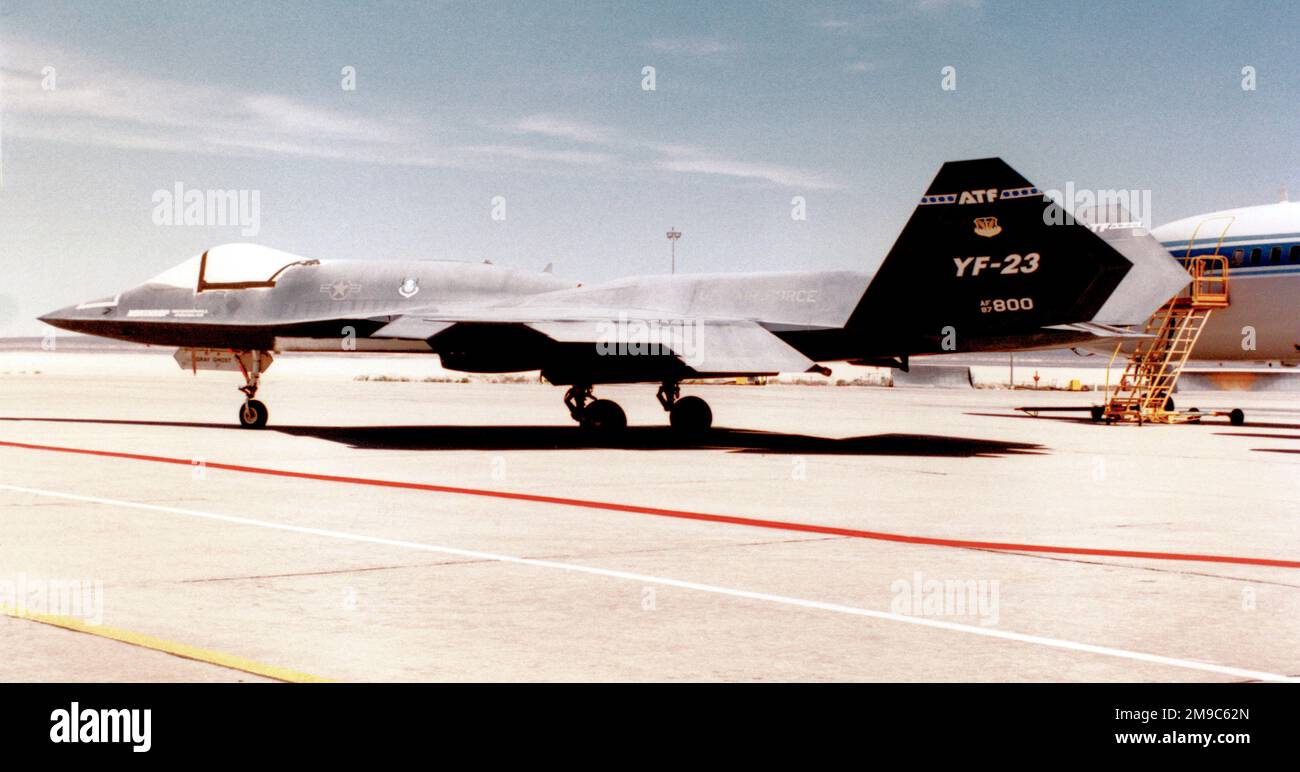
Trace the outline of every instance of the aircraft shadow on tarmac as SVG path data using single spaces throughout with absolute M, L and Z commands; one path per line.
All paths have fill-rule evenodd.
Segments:
M 1022 413 L 1002 413 L 968 412 L 964 415 L 979 417 L 1011 418 L 1089 424 L 1104 426 L 1102 423 L 1094 421 L 1088 415 L 1060 415 L 1043 413 L 1033 416 Z M 1242 428 L 1251 428 L 1286 429 L 1300 431 L 1300 424 L 1252 421 L 1248 418 Z M 1204 420 L 1178 424 L 1182 426 L 1201 426 L 1209 428 L 1227 428 L 1229 424 L 1226 418 L 1208 416 Z M 1253 435 L 1236 432 L 1220 432 L 1224 436 L 1248 436 L 1273 437 L 1287 439 L 1300 439 L 1300 435 Z
M 630 427 L 615 438 L 602 438 L 575 426 L 476 426 L 452 425 L 343 427 L 271 425 L 265 431 L 337 442 L 359 449 L 418 450 L 574 450 L 604 448 L 651 451 L 696 449 L 746 453 L 942 457 L 988 457 L 1047 453 L 1041 444 L 949 436 L 894 433 L 844 438 L 832 438 L 774 432 L 717 428 L 697 437 L 683 436 L 666 427 Z M 0 421 L 19 421 L 249 431 L 230 424 L 102 419 L 0 417 Z
M 1217 436 L 1239 437 L 1252 438 L 1295 440 L 1300 440 L 1300 434 L 1274 434 L 1260 433 L 1238 432 L 1216 432 Z M 1300 426 L 1287 426 L 1284 428 L 1291 428 L 1300 430 Z M 1281 428 L 1281 425 L 1269 425 L 1274 426 Z

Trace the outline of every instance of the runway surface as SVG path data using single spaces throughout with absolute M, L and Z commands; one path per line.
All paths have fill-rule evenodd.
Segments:
M 1019 404 L 1089 404 L 1089 394 L 797 386 L 687 386 L 712 404 L 719 430 L 702 442 L 685 442 L 670 433 L 650 385 L 597 389 L 625 406 L 632 426 L 619 447 L 604 447 L 571 424 L 557 388 L 542 385 L 385 382 L 303 377 L 292 367 L 269 373 L 258 396 L 270 406 L 271 427 L 261 433 L 236 428 L 236 378 L 227 373 L 27 371 L 5 373 L 0 404 L 0 583 L 29 588 L 53 580 L 103 588 L 96 610 L 41 607 L 25 618 L 0 617 L 3 680 L 956 680 L 1269 680 L 1300 675 L 1300 396 L 1284 394 L 1179 394 L 1180 406 L 1244 408 L 1248 425 L 1103 427 L 1071 414 L 1030 419 L 1010 409 Z

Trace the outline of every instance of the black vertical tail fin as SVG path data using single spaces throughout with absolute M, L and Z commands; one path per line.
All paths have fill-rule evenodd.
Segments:
M 1000 347 L 1052 337 L 1050 326 L 1091 321 L 1131 268 L 1132 262 L 1085 226 L 1075 222 L 1037 188 L 999 158 L 944 163 L 865 292 L 846 326 L 869 333 L 874 342 L 895 353 L 920 353 Z

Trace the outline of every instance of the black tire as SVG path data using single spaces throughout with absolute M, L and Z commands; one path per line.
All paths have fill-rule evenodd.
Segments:
M 1240 409 L 1233 409 L 1229 414 L 1230 424 L 1234 426 L 1240 426 L 1244 425 L 1244 412 Z
M 583 415 L 582 426 L 595 431 L 606 432 L 615 432 L 624 430 L 628 424 L 625 412 L 617 403 L 607 399 L 597 399 L 587 406 Z
M 1106 407 L 1099 405 L 1092 407 L 1090 411 L 1091 420 L 1094 422 L 1099 422 L 1103 419 Z
M 1175 402 L 1173 397 L 1169 395 L 1165 403 L 1164 410 L 1168 412 L 1173 412 L 1175 409 Z
M 696 433 L 708 431 L 711 427 L 712 421 L 711 407 L 702 399 L 694 396 L 687 396 L 679 399 L 675 402 L 670 412 L 670 423 L 673 429 L 682 432 Z
M 268 418 L 268 411 L 264 403 L 258 400 L 248 400 L 239 410 L 239 420 L 242 428 L 253 429 L 260 429 L 266 426 Z

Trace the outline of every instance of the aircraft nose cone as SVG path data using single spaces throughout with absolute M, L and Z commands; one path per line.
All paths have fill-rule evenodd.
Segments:
M 76 306 L 69 306 L 51 311 L 38 317 L 38 320 L 56 327 L 65 328 L 69 322 L 76 318 Z

